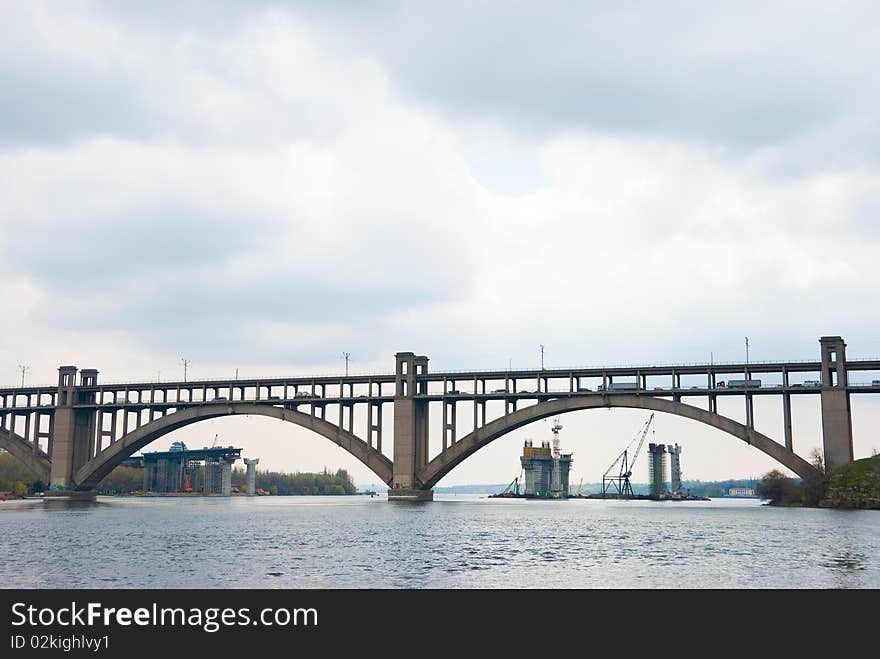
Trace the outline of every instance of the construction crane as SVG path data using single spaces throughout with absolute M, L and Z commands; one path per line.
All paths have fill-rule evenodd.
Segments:
M 569 493 L 563 493 L 562 489 L 560 469 L 560 440 L 559 433 L 563 427 L 559 422 L 559 417 L 553 418 L 553 424 L 551 430 L 553 434 L 552 447 L 553 468 L 552 469 L 550 489 L 553 497 L 560 498 L 565 496 Z
M 558 460 L 560 456 L 560 442 L 559 433 L 563 426 L 559 422 L 559 416 L 553 419 L 553 425 L 551 429 L 553 434 L 552 449 L 552 454 L 553 458 Z
M 495 498 L 504 497 L 517 497 L 520 495 L 519 484 L 520 480 L 520 476 L 517 476 L 503 491 L 499 493 L 494 495 L 489 496 Z
M 602 482 L 602 497 L 607 497 L 608 491 L 614 488 L 618 497 L 633 497 L 633 492 L 630 480 L 635 462 L 642 447 L 654 417 L 652 412 L 647 421 L 641 429 L 603 475 Z M 608 476 L 619 464 L 618 476 Z M 634 451 L 629 451 L 638 439 L 638 443 Z

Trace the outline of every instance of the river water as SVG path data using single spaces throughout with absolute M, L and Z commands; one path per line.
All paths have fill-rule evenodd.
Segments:
M 880 511 L 846 511 L 768 507 L 755 500 L 722 499 L 704 502 L 498 500 L 472 495 L 439 495 L 428 504 L 389 502 L 383 497 L 100 498 L 90 505 L 32 500 L 0 503 L 0 585 L 11 588 L 621 588 L 880 588 Z

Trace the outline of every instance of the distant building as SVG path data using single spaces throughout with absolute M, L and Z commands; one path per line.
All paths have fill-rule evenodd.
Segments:
M 728 490 L 728 496 L 733 497 L 755 497 L 755 491 L 753 488 L 743 487 L 733 487 Z

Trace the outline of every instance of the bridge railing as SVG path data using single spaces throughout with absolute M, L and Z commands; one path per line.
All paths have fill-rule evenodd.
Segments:
M 428 377 L 438 375 L 478 375 L 484 373 L 508 373 L 512 375 L 520 373 L 559 372 L 593 370 L 671 368 L 753 366 L 780 364 L 797 364 L 820 363 L 818 359 L 783 359 L 781 360 L 750 360 L 747 365 L 744 361 L 685 362 L 648 364 L 642 363 L 590 365 L 551 367 L 540 368 L 538 364 L 534 367 L 512 369 L 505 367 L 496 368 L 458 369 L 434 368 L 427 375 Z M 368 372 L 332 373 L 296 375 L 274 375 L 231 378 L 216 377 L 181 380 L 167 380 L 153 379 L 102 381 L 96 386 L 106 388 L 132 386 L 136 385 L 143 388 L 155 386 L 200 385 L 215 383 L 226 384 L 230 382 L 299 381 L 314 379 L 325 379 L 343 380 L 357 378 L 393 378 L 395 374 L 387 372 Z M 57 389 L 57 383 L 29 384 L 22 388 L 20 384 L 0 385 L 0 389 L 6 390 L 19 389 L 23 390 Z M 857 357 L 849 356 L 846 364 L 858 365 L 859 362 L 880 363 L 880 357 Z

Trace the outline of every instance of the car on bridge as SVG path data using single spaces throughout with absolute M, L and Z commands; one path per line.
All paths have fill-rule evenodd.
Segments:
M 308 392 L 301 391 L 295 393 L 294 398 L 305 398 L 309 399 L 314 398 L 320 398 L 320 394 Z
M 580 387 L 576 390 L 579 392 L 591 392 L 592 390 L 588 387 Z
M 879 387 L 880 387 L 880 380 L 873 380 L 872 382 L 872 386 Z
M 461 391 L 456 389 L 457 390 L 451 390 L 447 392 L 447 394 L 452 395 L 461 395 L 462 393 Z
M 807 380 L 803 383 L 805 387 L 817 387 L 821 386 L 821 382 L 817 380 Z
M 500 388 L 492 391 L 491 393 L 496 394 L 505 394 L 509 391 L 505 388 Z

